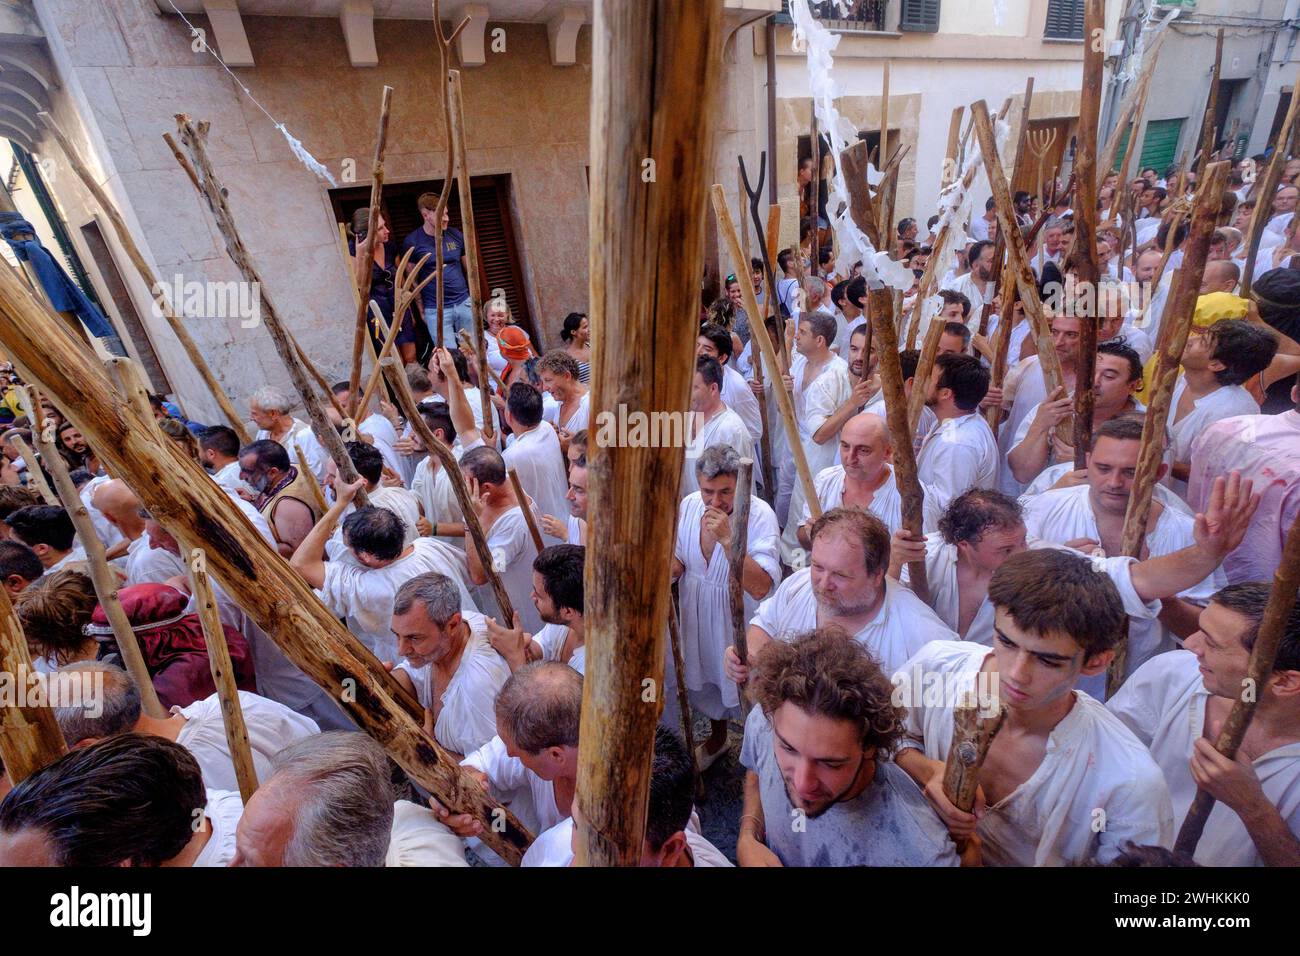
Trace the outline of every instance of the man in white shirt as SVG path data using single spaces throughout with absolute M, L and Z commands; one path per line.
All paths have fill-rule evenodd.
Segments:
M 521 628 L 506 627 L 490 617 L 486 619 L 489 640 L 493 648 L 504 658 L 512 673 L 537 660 L 560 661 L 581 674 L 585 669 L 584 584 L 585 547 L 563 543 L 542 549 L 533 563 L 533 604 L 545 625 L 535 634 L 529 634 Z
M 214 425 L 203 430 L 198 437 L 201 460 L 216 482 L 226 488 L 237 493 L 243 492 L 245 498 L 251 500 L 256 494 L 250 486 L 240 478 L 239 453 L 239 440 L 233 429 L 223 425 Z
M 835 319 L 826 313 L 810 312 L 799 317 L 794 354 L 788 375 L 783 376 L 785 387 L 792 393 L 795 418 L 810 475 L 814 475 L 833 463 L 837 445 L 837 433 L 844 416 L 835 416 L 853 396 L 853 386 L 849 379 L 847 362 L 832 351 L 836 329 Z M 806 495 L 791 463 L 782 470 L 776 505 L 777 517 L 781 518 L 784 503 L 786 516 L 801 514 Z
M 994 197 L 990 197 L 986 202 L 985 213 L 981 216 L 972 218 L 971 225 L 971 235 L 975 240 L 988 241 L 994 238 L 998 224 L 996 213 L 996 201 Z
M 706 323 L 701 327 L 697 342 L 697 356 L 708 356 L 718 361 L 723 371 L 723 381 L 721 389 L 721 401 L 742 419 L 749 433 L 755 449 L 760 445 L 762 431 L 762 417 L 758 401 L 744 377 L 732 367 L 733 346 L 731 335 L 722 326 L 712 323 Z
M 50 677 L 52 682 L 73 692 L 56 698 L 66 703 L 53 709 L 68 748 L 80 747 L 115 734 L 128 733 L 151 734 L 180 743 L 198 760 L 206 788 L 237 792 L 240 788 L 226 734 L 220 701 L 215 693 L 184 708 L 175 706 L 166 718 L 155 718 L 143 713 L 138 686 L 124 669 L 105 662 L 85 661 L 67 665 Z M 274 701 L 246 691 L 239 691 L 239 700 L 257 780 L 269 778 L 272 758 L 283 748 L 300 739 L 320 732 L 316 722 Z M 94 711 L 79 703 L 69 707 L 66 702 L 99 701 Z
M 741 714 L 737 688 L 723 672 L 723 654 L 733 635 L 733 612 L 730 591 L 731 572 L 730 551 L 732 538 L 739 530 L 732 527 L 740 458 L 730 446 L 715 445 L 694 462 L 699 488 L 679 504 L 672 576 L 679 584 L 682 670 L 691 707 L 710 718 L 711 734 L 696 750 L 701 773 L 726 752 L 728 720 Z M 775 587 L 781 576 L 777 526 L 774 511 L 760 498 L 751 494 L 746 535 L 746 549 L 741 576 L 746 621 Z
M 656 729 L 650 774 L 645 833 L 639 865 L 645 867 L 728 867 L 732 865 L 723 854 L 700 834 L 697 820 L 692 808 L 695 794 L 695 772 L 688 750 L 676 734 L 660 725 Z M 572 816 L 539 835 L 524 856 L 521 865 L 525 867 L 566 867 L 572 864 L 576 846 L 575 820 L 584 820 L 576 793 L 571 805 Z
M 508 623 L 534 634 L 544 623 L 531 599 L 532 587 L 532 566 L 540 550 L 531 535 L 523 508 L 532 506 L 529 501 L 519 501 L 508 477 L 503 457 L 493 449 L 483 446 L 465 452 L 459 463 L 493 561 L 493 568 L 507 594 L 519 621 Z M 488 576 L 467 529 L 464 549 L 470 582 L 477 587 L 484 608 L 495 602 L 487 588 Z
M 389 626 L 395 594 L 406 580 L 432 571 L 456 581 L 463 609 L 475 607 L 466 587 L 466 567 L 461 553 L 426 536 L 405 545 L 403 523 L 393 512 L 372 506 L 355 511 L 343 521 L 343 541 L 350 553 L 325 562 L 325 546 L 344 511 L 351 505 L 363 478 L 354 483 L 337 488 L 339 498 L 295 552 L 290 562 L 331 612 L 345 619 L 350 631 L 382 661 L 396 657 L 396 642 Z
M 62 507 L 55 505 L 32 505 L 17 510 L 11 513 L 7 520 L 12 537 L 30 547 L 40 560 L 47 575 L 73 563 L 86 561 L 86 554 L 76 539 L 76 531 L 71 519 Z
M 991 648 L 972 642 L 935 641 L 927 646 L 896 675 L 896 702 L 905 705 L 907 736 L 896 761 L 921 787 L 955 838 L 980 837 L 984 863 L 991 865 L 1077 865 L 1093 859 L 1108 863 L 1126 843 L 1167 845 L 1173 835 L 1172 807 L 1162 775 L 1140 742 L 1097 701 L 1073 688 L 1079 677 L 1104 673 L 1123 625 L 1123 605 L 1113 583 L 1083 556 L 1042 548 L 1010 556 L 993 575 L 988 592 L 995 608 L 996 639 Z M 964 694 L 980 690 L 980 706 L 993 712 L 1002 704 L 1008 713 L 982 767 L 974 814 L 957 810 L 943 793 L 944 768 L 954 731 L 953 709 Z M 942 702 L 925 692 L 926 687 L 940 687 Z
M 355 413 L 356 427 L 356 437 L 379 450 L 386 466 L 399 476 L 403 473 L 403 456 L 394 448 L 400 439 L 395 426 L 396 412 L 381 398 L 378 388 L 365 408 L 358 407 Z M 318 470 L 316 460 L 320 459 L 319 470 L 324 471 L 324 462 L 329 457 L 310 428 L 308 432 L 309 441 L 302 441 L 303 450 L 314 472 Z M 332 386 L 332 391 L 340 406 L 346 410 L 352 397 L 348 382 L 339 382 Z M 323 475 L 318 475 L 318 479 L 323 483 Z M 336 415 L 331 406 L 329 412 Z
M 976 331 L 985 305 L 991 302 L 998 292 L 1000 265 L 994 263 L 995 243 L 986 240 L 973 243 L 968 249 L 968 258 L 971 267 L 969 272 L 957 280 L 950 288 L 966 297 L 969 303 L 969 312 L 964 318 L 972 332 Z
M 392 629 L 402 661 L 392 668 L 393 677 L 425 707 L 426 728 L 445 749 L 460 756 L 475 751 L 497 734 L 494 705 L 497 693 L 511 675 L 506 662 L 489 644 L 486 620 L 480 613 L 462 609 L 456 584 L 442 574 L 430 573 L 411 578 L 398 590 L 393 603 Z
M 1005 454 L 1010 451 L 1022 422 L 1036 406 L 1048 398 L 1046 384 L 1039 358 L 1036 354 L 1020 362 L 1019 366 L 1009 371 L 1004 384 L 1004 407 L 1010 401 L 1010 414 L 1000 427 L 998 439 L 1003 455 L 1000 490 L 1017 497 L 1022 490 L 1022 483 L 1017 481 L 1005 459 Z M 1081 320 L 1076 316 L 1053 315 L 1048 319 L 1055 352 L 1062 369 L 1064 395 L 1071 395 L 1075 387 L 1075 377 L 1080 355 Z
M 813 526 L 809 566 L 790 575 L 759 607 L 745 635 L 750 662 L 771 640 L 788 640 L 804 632 L 834 625 L 868 648 L 890 674 L 932 639 L 956 639 L 952 631 L 911 591 L 885 576 L 889 565 L 890 541 L 888 532 L 878 517 L 855 509 L 840 508 L 826 513 Z M 725 672 L 731 680 L 741 684 L 748 680 L 750 668 L 740 663 L 733 646 L 725 650 Z
M 1192 442 L 1212 423 L 1237 416 L 1259 414 L 1259 405 L 1242 384 L 1268 367 L 1277 351 L 1278 337 L 1267 327 L 1241 319 L 1222 319 L 1203 332 L 1198 331 L 1189 337 L 1182 358 L 1183 373 L 1177 382 L 1171 401 L 1168 430 L 1170 439 L 1170 486 L 1182 496 L 1186 496 L 1190 467 Z
M 999 461 L 997 444 L 987 423 L 979 412 L 979 406 L 989 388 L 990 374 L 977 357 L 950 354 L 937 356 L 928 386 L 926 403 L 936 414 L 939 425 L 927 435 L 917 458 L 917 477 L 938 497 L 940 504 L 944 505 L 971 487 L 990 488 L 996 485 Z
M 177 557 L 164 550 L 152 548 L 146 531 L 146 521 L 141 515 L 141 502 L 124 482 L 114 479 L 100 485 L 95 491 L 93 501 L 107 521 L 129 542 L 124 569 L 128 584 L 161 583 L 176 575 L 186 573 L 184 565 Z
M 452 484 L 452 480 L 437 455 L 425 454 L 415 466 L 410 489 L 419 502 L 421 515 L 417 522 L 418 531 L 463 550 L 465 530 L 463 513 Z M 458 434 L 447 406 L 440 404 L 427 404 L 420 407 L 419 412 L 431 433 L 449 447 L 456 457 L 464 453 L 458 439 Z M 423 450 L 418 437 L 413 435 L 411 440 L 413 449 Z
M 564 454 L 555 428 L 543 418 L 543 405 L 541 392 L 525 382 L 514 382 L 509 388 L 506 406 L 506 422 L 515 436 L 503 452 L 506 469 L 515 471 L 526 494 L 532 498 L 539 514 L 563 514 L 567 486 Z
M 293 404 L 281 390 L 272 386 L 264 386 L 256 391 L 249 399 L 250 416 L 259 429 L 252 440 L 257 441 L 267 439 L 278 442 L 286 447 L 292 447 L 295 435 L 305 431 L 310 433 L 310 425 L 290 415 Z
M 1031 265 L 1036 275 L 1041 277 L 1045 266 L 1049 262 L 1060 264 L 1064 257 L 1066 249 L 1065 221 L 1060 218 L 1051 218 L 1045 223 L 1041 235 L 1041 248 L 1031 261 Z
M 1200 615 L 1200 629 L 1186 640 L 1186 651 L 1174 651 L 1147 661 L 1106 705 L 1148 748 L 1164 774 L 1172 799 L 1176 827 L 1181 827 L 1199 787 L 1216 800 L 1194 855 L 1196 862 L 1206 866 L 1300 866 L 1300 686 L 1300 608 L 1291 610 L 1273 668 L 1256 691 L 1259 701 L 1235 760 L 1222 755 L 1213 746 L 1244 687 L 1254 687 L 1247 666 L 1270 593 L 1269 584 L 1252 582 L 1228 586 L 1214 595 Z
M 724 375 L 723 366 L 715 359 L 701 354 L 697 359 L 691 394 L 690 441 L 683 464 L 682 476 L 678 490 L 679 497 L 685 497 L 698 490 L 694 464 L 707 449 L 719 445 L 729 445 L 742 457 L 755 459 L 754 446 L 746 425 L 737 413 L 726 405 L 721 396 Z
M 416 495 L 401 485 L 386 485 L 381 483 L 385 466 L 382 454 L 373 446 L 361 441 L 345 442 L 345 448 L 356 472 L 363 481 L 369 500 L 369 506 L 383 508 L 391 512 L 401 520 L 404 528 L 404 545 L 409 545 L 419 536 L 420 502 Z M 337 495 L 338 477 L 337 468 L 332 459 L 327 462 L 324 488 Z M 342 545 L 341 532 L 336 532 L 333 540 Z

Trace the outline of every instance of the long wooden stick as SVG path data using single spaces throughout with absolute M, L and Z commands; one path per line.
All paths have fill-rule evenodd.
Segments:
M 367 232 L 362 244 L 356 250 L 356 278 L 357 303 L 352 358 L 349 377 L 349 402 L 347 418 L 355 418 L 359 393 L 364 343 L 367 336 L 367 318 L 371 284 L 374 244 L 377 238 L 377 225 L 382 199 L 382 191 L 385 178 L 385 162 L 391 101 L 393 90 L 390 86 L 383 86 L 375 152 L 372 164 L 372 180 Z M 358 507 L 365 506 L 358 502 Z
M 887 58 L 883 64 L 881 106 L 881 120 L 879 136 L 879 156 L 882 163 L 886 162 L 890 154 L 888 149 L 889 129 L 890 62 Z M 894 226 L 887 201 L 882 201 L 879 206 L 880 223 L 879 232 L 887 245 L 883 248 L 877 246 L 878 251 L 892 252 L 894 236 Z M 882 200 L 887 198 L 882 194 Z
M 768 283 L 767 304 L 772 307 L 771 299 L 774 295 L 774 284 L 770 281 L 771 269 L 759 215 L 760 201 L 766 173 L 766 152 L 760 153 L 760 165 L 756 184 L 751 187 L 743 155 L 737 157 L 740 185 L 748 198 L 749 210 L 758 239 L 764 279 Z M 759 438 L 759 452 L 762 475 L 762 495 L 769 505 L 774 503 L 776 491 L 776 484 L 772 452 L 771 433 L 767 403 L 765 399 L 758 402 L 761 430 Z M 740 201 L 742 220 L 742 255 L 746 260 L 748 270 L 751 262 L 748 236 L 744 231 L 746 202 Z M 763 386 L 762 359 L 754 354 L 751 347 L 752 368 L 755 382 Z M 751 325 L 765 322 L 765 315 L 751 316 Z M 739 279 L 753 285 L 750 271 L 746 271 Z M 757 295 L 753 298 L 757 306 Z M 751 329 L 751 340 L 754 334 Z
M 1211 238 L 1216 227 L 1220 197 L 1225 186 L 1230 162 L 1216 162 L 1207 167 L 1206 175 L 1199 185 L 1189 234 L 1184 247 L 1184 260 L 1175 280 L 1175 287 L 1159 330 L 1156 352 L 1157 364 L 1143 423 L 1142 445 L 1128 502 L 1121 540 L 1121 551 L 1124 556 L 1139 557 L 1145 539 L 1157 474 L 1164 455 L 1167 425 L 1182 355 L 1190 332 Z M 1127 641 L 1122 641 L 1116 647 L 1109 673 L 1108 689 L 1112 694 L 1123 681 L 1127 655 Z
M 311 421 L 314 434 L 335 463 L 340 480 L 347 484 L 357 482 L 358 476 L 342 440 L 312 389 L 304 367 L 279 317 L 278 311 L 240 236 L 227 200 L 226 190 L 217 178 L 206 148 L 206 123 L 194 124 L 185 114 L 178 114 L 177 120 L 181 141 L 189 153 L 199 174 L 201 190 L 225 243 L 228 254 L 245 279 L 261 288 L 262 321 L 269 334 Z M 357 491 L 356 504 L 359 509 L 370 502 L 363 488 Z
M 668 626 L 670 644 L 673 658 L 676 689 L 681 716 L 683 735 L 690 757 L 698 797 L 702 791 L 703 784 L 695 746 L 692 715 L 689 703 L 689 696 L 685 681 L 684 663 L 682 659 L 682 643 L 680 633 L 680 612 L 678 604 L 670 590 Z
M 731 519 L 732 537 L 729 555 L 729 594 L 732 625 L 732 644 L 742 665 L 748 665 L 746 631 L 749 620 L 746 613 L 743 580 L 744 564 L 748 549 L 748 525 L 751 508 L 751 496 L 753 459 L 742 458 L 739 463 Z M 743 707 L 747 708 L 744 685 L 737 684 L 738 692 Z
M 1259 248 L 1265 227 L 1273 215 L 1272 207 L 1277 187 L 1287 160 L 1287 151 L 1282 145 L 1290 142 L 1296 127 L 1297 117 L 1300 112 L 1300 76 L 1298 76 L 1292 91 L 1287 112 L 1278 135 L 1278 146 L 1274 150 L 1265 168 L 1264 174 L 1258 181 L 1254 194 L 1257 200 L 1251 218 L 1247 239 L 1247 255 L 1242 271 L 1241 296 L 1249 299 Z
M 671 412 L 686 409 L 693 370 L 704 246 L 705 208 L 715 137 L 723 29 L 721 0 L 682 4 L 643 0 L 604 0 L 594 5 L 591 90 L 590 317 L 592 328 L 591 409 L 594 421 L 616 412 L 618 405 Z M 673 535 L 662 533 L 662 521 L 674 508 L 686 449 L 633 447 L 590 444 L 588 549 L 601 559 L 586 563 L 587 658 L 576 790 L 583 820 L 575 829 L 576 865 L 635 865 L 641 859 L 657 710 L 645 697 L 646 687 L 661 688 L 666 657 L 664 623 L 670 612 L 667 582 Z M 646 157 L 657 157 L 660 178 L 671 165 L 672 186 L 644 184 L 639 173 Z
M 296 339 L 292 332 L 286 329 L 287 334 L 296 354 L 310 378 L 316 383 L 321 393 L 329 402 L 339 415 L 341 420 L 347 420 L 349 416 L 345 410 L 338 401 L 332 390 L 331 384 L 326 380 Z
M 954 728 L 944 769 L 943 786 L 945 797 L 959 810 L 968 813 L 974 808 L 979 781 L 979 773 L 992 742 L 1004 722 L 1007 711 L 1003 706 L 995 716 L 983 715 L 984 708 L 975 693 L 968 692 L 953 710 Z M 965 841 L 958 845 L 960 850 Z
M 1135 121 L 1135 111 L 1139 102 L 1145 103 L 1146 90 L 1150 85 L 1160 51 L 1169 32 L 1167 24 L 1173 17 L 1168 17 L 1157 29 L 1150 46 L 1146 49 L 1139 78 L 1126 94 L 1116 123 L 1101 153 L 1097 169 L 1098 185 L 1114 168 L 1125 129 L 1133 122 L 1134 126 L 1126 151 L 1126 158 L 1132 154 L 1139 128 Z
M 752 336 L 758 342 L 764 357 L 768 363 L 771 386 L 775 391 L 795 467 L 814 520 L 821 516 L 821 508 L 798 431 L 790 395 L 785 389 L 775 351 L 763 322 L 756 322 L 751 327 Z M 726 204 L 722 187 L 716 183 L 712 188 L 712 200 L 719 227 L 733 261 L 739 269 L 743 268 L 741 247 Z M 742 283 L 741 290 L 746 309 L 758 310 L 752 287 Z
M 472 325 L 477 361 L 483 424 L 481 430 L 485 442 L 491 446 L 494 442 L 493 421 L 486 355 L 483 324 L 483 296 L 479 272 L 476 227 L 473 210 L 472 183 L 469 171 L 465 138 L 465 119 L 460 70 L 450 70 L 448 85 L 451 130 L 456 164 L 459 171 L 457 178 L 462 224 L 467 261 L 468 283 L 473 313 Z
M 380 362 L 386 380 L 398 401 L 402 414 L 429 454 L 434 455 L 446 472 L 454 494 L 462 511 L 464 523 L 502 615 L 502 622 L 508 624 L 514 620 L 514 608 L 496 570 L 481 522 L 475 510 L 465 481 L 453 452 L 432 433 L 418 409 L 405 378 L 392 356 Z M 527 507 L 521 499 L 521 506 Z
M 1119 160 L 1117 188 L 1107 217 L 1113 220 L 1120 207 L 1121 196 L 1128 193 L 1128 172 L 1133 160 L 1138 132 L 1145 114 L 1151 84 L 1152 72 L 1143 71 L 1132 110 L 1128 143 L 1123 158 Z M 1102 181 L 1111 171 L 1104 167 L 1099 170 L 1099 177 Z M 1117 127 L 1115 135 L 1122 138 L 1122 130 Z M 1155 52 L 1153 49 L 1151 62 L 1153 65 Z M 1131 216 L 1126 225 L 1132 227 Z M 1116 150 L 1121 140 L 1116 139 Z
M 1080 311 L 1077 299 L 1072 310 L 1080 319 L 1081 332 L 1076 377 L 1072 442 L 1075 452 L 1075 469 L 1084 469 L 1091 442 L 1095 402 L 1093 387 L 1098 336 L 1100 268 L 1096 244 L 1098 178 L 1095 171 L 1098 128 L 1104 70 L 1103 49 L 1099 43 L 1090 41 L 1085 44 L 1075 167 L 1078 202 L 1075 216 L 1076 232 L 1074 241 L 1076 274 L 1083 294 L 1080 300 L 1089 307 Z M 1105 0 L 1085 0 L 1085 37 L 1097 37 L 1105 33 Z
M 523 487 L 516 470 L 512 468 L 507 471 L 509 480 L 512 486 L 524 516 L 529 533 L 536 549 L 540 552 L 545 546 L 530 505 L 530 500 Z
M 1203 122 L 1200 159 L 1197 170 L 1197 182 L 1201 179 L 1214 151 L 1218 101 L 1224 40 L 1224 28 L 1217 29 L 1215 58 L 1211 76 L 1210 88 Z
M 221 709 L 224 730 L 242 799 L 246 805 L 258 787 L 257 775 L 228 646 L 211 584 L 206 573 L 204 551 L 196 549 L 191 553 L 188 571 L 191 588 L 202 627 L 212 675 Z
M 383 343 L 367 381 L 361 400 L 355 406 L 357 415 L 370 407 L 370 402 L 381 378 L 380 362 L 392 352 L 396 337 L 402 326 L 406 311 L 422 290 L 435 276 L 429 275 L 422 281 L 416 281 L 429 257 L 427 252 L 412 269 L 407 267 L 412 250 L 408 249 L 406 254 L 398 264 L 395 274 L 396 295 L 393 321 L 385 331 Z
M 958 106 L 952 111 L 946 150 L 940 178 L 940 192 L 956 179 L 959 169 L 958 154 L 960 146 L 961 127 L 965 106 Z
M 60 501 L 49 484 L 33 450 L 20 435 L 15 434 L 11 437 L 10 441 L 19 452 L 20 456 L 25 463 L 30 483 L 35 487 L 44 502 L 49 505 L 61 505 Z
M 313 500 L 320 514 L 324 514 L 330 509 L 322 489 L 309 465 L 300 443 L 294 442 L 293 446 L 298 467 L 300 471 L 306 478 L 312 493 Z
M 441 97 L 443 105 L 445 141 L 448 145 L 446 170 L 434 215 L 434 235 L 436 247 L 435 271 L 436 277 L 436 316 L 435 345 L 439 348 L 444 347 L 443 334 L 444 304 L 445 293 L 443 227 L 442 220 L 447 209 L 456 166 L 456 152 L 453 141 L 453 125 L 450 84 L 450 47 L 469 22 L 469 17 L 465 17 L 449 36 L 443 28 L 440 10 L 440 0 L 433 0 L 433 16 L 436 45 L 438 50 Z
M 133 488 L 144 506 L 176 537 L 184 554 L 197 547 L 204 549 L 208 568 L 231 596 L 295 664 L 336 700 L 361 728 L 373 736 L 408 774 L 454 813 L 469 813 L 484 824 L 483 841 L 505 859 L 517 863 L 532 836 L 471 779 L 403 706 L 401 688 L 264 539 L 209 476 L 173 442 L 159 442 L 129 406 L 114 396 L 115 389 L 104 369 L 86 357 L 55 314 L 32 298 L 20 280 L 0 269 L 0 344 L 25 380 L 35 384 L 64 410 L 112 471 Z
M 110 222 L 124 251 L 152 296 L 157 307 L 238 437 L 241 445 L 247 444 L 250 440 L 242 418 L 238 415 L 184 324 L 177 315 L 165 292 L 165 287 L 151 267 L 147 263 L 116 206 L 85 165 L 80 155 L 49 113 L 41 112 L 39 117 L 63 151 L 68 162 L 85 188 L 90 192 Z
M 1008 364 L 1010 345 L 1015 325 L 1016 286 L 1013 272 L 1007 259 L 1003 263 L 999 284 L 1001 300 L 999 322 L 995 338 L 994 355 L 991 371 L 991 387 L 1000 389 L 1004 382 Z M 985 416 L 995 439 L 997 438 L 1003 409 L 998 405 L 986 410 Z
M 59 497 L 75 528 L 83 549 L 87 556 L 87 566 L 100 604 L 112 629 L 125 666 L 138 687 L 144 712 L 151 717 L 164 718 L 167 714 L 158 697 L 134 631 L 118 597 L 119 580 L 106 559 L 105 547 L 95 530 L 87 509 L 69 475 L 67 467 L 52 443 L 44 440 L 43 428 L 34 426 L 32 435 L 45 461 Z M 39 398 L 29 386 L 24 389 L 32 411 L 40 418 Z M 153 421 L 151 414 L 148 427 L 141 428 L 146 434 Z
M 1245 683 L 1257 689 L 1254 694 L 1243 694 L 1234 702 L 1215 743 L 1216 750 L 1230 760 L 1234 760 L 1248 730 L 1265 687 L 1273 673 L 1279 648 L 1286 634 L 1288 621 L 1294 609 L 1300 584 L 1300 515 L 1296 516 L 1288 532 L 1281 559 L 1275 572 L 1271 590 L 1248 661 Z M 1216 800 L 1209 792 L 1199 788 L 1175 840 L 1175 850 L 1190 855 L 1194 853 Z
M 11 783 L 16 785 L 33 773 L 62 756 L 67 749 L 49 701 L 34 700 L 29 690 L 32 685 L 29 675 L 36 674 L 26 639 L 6 589 L 0 586 L 0 671 L 27 693 L 5 695 L 8 699 L 0 699 L 0 760 Z

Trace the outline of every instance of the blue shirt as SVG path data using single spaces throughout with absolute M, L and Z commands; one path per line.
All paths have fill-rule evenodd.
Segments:
M 465 243 L 462 231 L 449 227 L 442 235 L 444 266 L 443 272 L 444 306 L 460 305 L 470 297 L 465 273 L 460 260 L 465 253 Z M 425 232 L 422 225 L 406 237 L 402 245 L 402 252 L 409 248 L 414 248 L 411 263 L 417 262 L 426 252 L 430 256 L 420 275 L 421 281 L 436 270 L 437 248 L 434 237 Z M 428 284 L 421 293 L 424 310 L 436 309 L 436 281 Z

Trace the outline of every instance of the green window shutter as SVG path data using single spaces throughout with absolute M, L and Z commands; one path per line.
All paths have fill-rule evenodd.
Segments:
M 900 19 L 899 29 L 903 31 L 918 32 L 939 32 L 940 0 L 901 0 Z
M 1132 127 L 1130 124 L 1125 130 L 1121 138 L 1117 155 L 1115 166 L 1116 169 L 1122 169 L 1126 157 L 1131 137 Z
M 1044 33 L 1045 38 L 1060 39 L 1082 39 L 1084 31 L 1084 0 L 1049 0 Z
M 1140 161 L 1140 168 L 1152 168 L 1161 174 L 1174 161 L 1183 125 L 1185 119 L 1170 119 L 1149 122 L 1146 127 Z

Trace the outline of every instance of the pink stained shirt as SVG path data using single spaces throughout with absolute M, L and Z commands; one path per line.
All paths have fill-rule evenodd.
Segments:
M 1235 470 L 1254 482 L 1254 491 L 1261 495 L 1261 502 L 1241 545 L 1225 559 L 1223 567 L 1229 582 L 1271 581 L 1280 561 L 1287 533 L 1300 511 L 1300 413 L 1293 410 L 1279 415 L 1249 415 L 1233 417 L 1208 425 L 1191 446 L 1188 502 L 1198 514 L 1206 508 L 1215 478 Z

